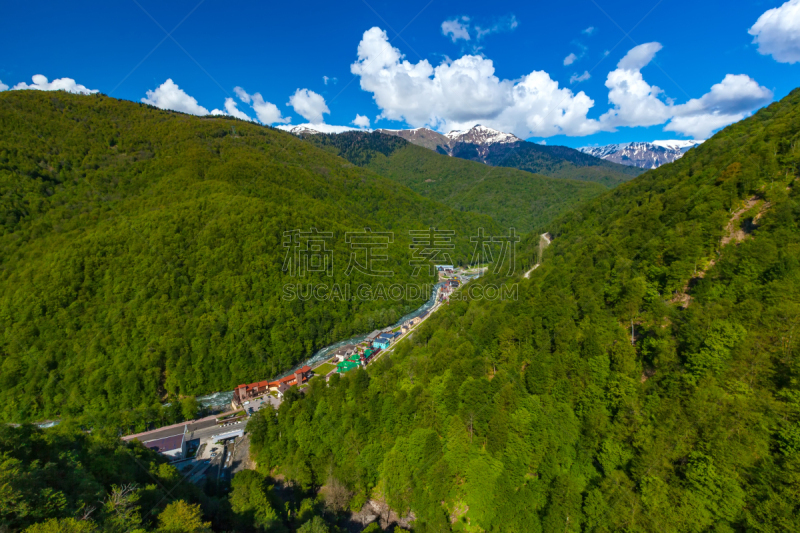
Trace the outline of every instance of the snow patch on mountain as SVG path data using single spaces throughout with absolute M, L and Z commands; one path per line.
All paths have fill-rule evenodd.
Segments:
M 702 140 L 662 140 L 664 141 L 622 143 L 603 146 L 590 146 L 579 148 L 581 152 L 609 161 L 625 165 L 648 169 L 652 169 L 679 159 L 686 151 L 703 142 Z
M 685 151 L 704 142 L 704 140 L 655 140 L 651 144 L 669 149 L 675 149 Z
M 278 129 L 297 135 L 305 135 L 335 133 L 341 133 L 349 131 L 372 131 L 369 129 L 365 129 L 346 126 L 333 125 L 322 123 L 305 123 L 294 126 L 290 124 L 274 126 Z
M 483 145 L 489 145 L 499 143 L 510 143 L 521 142 L 523 140 L 512 134 L 499 131 L 481 125 L 477 125 L 466 131 L 454 130 L 444 135 L 453 142 L 459 142 Z

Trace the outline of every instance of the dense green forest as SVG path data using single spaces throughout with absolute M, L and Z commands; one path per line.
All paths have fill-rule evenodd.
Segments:
M 302 493 L 285 490 L 279 493 L 271 479 L 255 471 L 246 470 L 235 476 L 229 487 L 210 480 L 202 487 L 186 481 L 182 472 L 163 457 L 138 443 L 123 443 L 116 435 L 103 432 L 90 434 L 68 425 L 43 430 L 28 426 L 16 428 L 2 425 L 0 432 L 0 530 L 33 533 L 210 533 L 214 531 L 239 532 L 268 531 L 274 533 L 333 533 L 340 530 L 326 522 L 335 522 L 335 513 L 326 510 L 324 499 L 302 498 Z
M 413 516 L 413 531 L 592 532 L 630 531 L 715 532 L 779 532 L 800 530 L 800 373 L 796 339 L 800 309 L 800 89 L 782 100 L 727 128 L 674 163 L 650 171 L 564 214 L 548 226 L 554 242 L 542 252 L 536 235 L 524 240 L 514 276 L 488 275 L 472 283 L 482 286 L 518 284 L 517 297 L 494 300 L 471 298 L 467 289 L 423 323 L 411 337 L 367 369 L 312 382 L 304 394 L 290 390 L 277 412 L 262 409 L 247 424 L 257 470 L 235 475 L 229 493 L 212 483 L 203 490 L 182 483 L 179 472 L 142 446 L 121 443 L 110 427 L 88 433 L 68 422 L 54 429 L 0 427 L 0 527 L 33 532 L 144 531 L 180 532 L 257 531 L 332 533 L 347 527 L 347 512 L 371 499 L 386 503 L 400 516 Z M 9 233 L 36 243 L 58 219 L 69 232 L 72 220 L 47 205 Z M 80 97 L 94 106 L 111 101 L 103 97 Z M 542 265 L 525 279 L 521 272 L 534 262 Z M 165 120 L 206 121 L 167 113 Z M 10 359 L 4 343 L 3 378 Z M 114 213 L 97 213 L 98 220 L 114 219 Z M 312 148 L 295 140 L 298 152 Z M 113 183 L 103 193 L 113 198 Z
M 0 375 L 0 419 L 14 422 L 80 415 L 108 424 L 139 427 L 162 416 L 158 404 L 171 397 L 231 389 L 239 383 L 269 378 L 295 364 L 325 344 L 393 322 L 428 298 L 427 292 L 397 301 L 382 298 L 318 301 L 313 298 L 282 299 L 282 286 L 287 283 L 339 285 L 342 289 L 398 283 L 423 284 L 435 279 L 427 269 L 412 277 L 409 231 L 433 227 L 456 231 L 452 261 L 468 262 L 473 248 L 468 238 L 480 227 L 498 229 L 490 218 L 452 209 L 280 131 L 232 119 L 190 116 L 105 97 L 34 91 L 11 91 L 0 94 Z M 354 261 L 368 269 L 366 257 L 346 243 L 346 232 L 393 232 L 395 238 L 372 268 L 395 272 L 389 280 L 349 267 Z M 311 243 L 300 259 L 285 232 L 314 230 L 331 233 L 323 242 L 330 268 L 299 268 L 313 259 Z
M 608 189 L 598 183 L 552 178 L 504 167 L 489 167 L 480 163 L 443 155 L 411 143 L 398 137 L 376 132 L 348 132 L 337 134 L 303 136 L 305 140 L 340 156 L 357 165 L 370 169 L 383 176 L 394 180 L 427 197 L 443 203 L 455 209 L 488 215 L 505 228 L 513 227 L 523 233 L 547 227 L 549 223 L 582 201 L 598 196 Z
M 532 238 L 520 263 L 543 262 L 530 278 L 486 276 L 478 284 L 519 283 L 518 299 L 453 301 L 375 366 L 313 385 L 304 397 L 283 404 L 277 413 L 260 411 L 249 427 L 260 471 L 280 471 L 307 488 L 342 483 L 359 499 L 384 498 L 399 514 L 414 512 L 414 531 L 593 532 L 800 531 L 800 365 L 796 343 L 800 308 L 800 89 L 788 97 L 729 127 L 676 162 L 651 171 L 582 206 L 553 224 L 554 241 L 541 258 Z

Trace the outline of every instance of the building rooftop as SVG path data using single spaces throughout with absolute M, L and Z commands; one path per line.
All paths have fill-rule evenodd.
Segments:
M 181 449 L 184 438 L 184 434 L 179 434 L 155 440 L 152 440 L 144 443 L 145 446 L 159 453 L 164 453 L 175 450 Z

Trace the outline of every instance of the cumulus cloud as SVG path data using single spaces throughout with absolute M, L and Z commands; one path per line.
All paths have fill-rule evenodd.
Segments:
M 76 83 L 74 79 L 68 78 L 61 78 L 49 82 L 47 77 L 40 74 L 32 76 L 33 83 L 29 85 L 23 82 L 19 83 L 12 88 L 12 90 L 24 90 L 29 89 L 47 91 L 56 91 L 61 90 L 72 93 L 86 95 L 99 92 L 96 90 L 91 90 L 84 86 Z
M 260 122 L 264 124 L 287 123 L 291 121 L 291 117 L 283 117 L 281 112 L 275 104 L 265 101 L 259 92 L 253 95 L 253 104 L 252 106 Z
M 641 71 L 662 47 L 659 43 L 647 43 L 631 49 L 606 79 L 610 109 L 597 120 L 586 116 L 596 102 L 583 92 L 574 92 L 554 81 L 546 71 L 534 71 L 515 80 L 497 78 L 492 60 L 481 56 L 465 55 L 455 60 L 447 60 L 434 67 L 426 59 L 413 63 L 405 59 L 399 50 L 391 46 L 384 31 L 376 27 L 365 32 L 358 48 L 358 60 L 351 65 L 351 71 L 360 78 L 361 89 L 371 93 L 381 112 L 379 118 L 404 121 L 413 127 L 427 126 L 443 132 L 468 129 L 478 123 L 525 138 L 559 135 L 582 136 L 623 127 L 667 124 L 667 130 L 706 138 L 711 131 L 740 119 L 770 100 L 773 94 L 745 75 L 729 75 L 706 95 L 678 106 L 667 98 L 661 89 L 646 82 Z M 585 72 L 574 81 L 589 74 Z
M 669 99 L 664 98 L 662 89 L 645 82 L 641 71 L 662 47 L 659 43 L 645 43 L 634 48 L 618 63 L 617 69 L 609 73 L 605 84 L 609 91 L 609 101 L 614 107 L 599 119 L 604 129 L 613 129 L 623 126 L 650 126 L 669 122 L 663 129 L 698 138 L 707 138 L 715 130 L 742 119 L 758 108 L 771 101 L 773 93 L 748 76 L 728 74 L 719 84 L 715 84 L 708 93 L 699 98 L 690 100 L 684 104 L 676 105 Z
M 211 111 L 210 115 L 226 115 L 248 121 L 254 121 L 247 114 L 242 111 L 238 109 L 237 104 L 233 98 L 226 98 L 224 106 L 226 110 L 215 109 Z
M 339 81 L 338 80 L 336 77 L 333 77 L 323 76 L 323 81 L 325 85 L 326 85 L 330 84 L 328 83 L 335 84 Z
M 776 61 L 791 64 L 800 62 L 800 0 L 790 0 L 780 6 L 769 10 L 762 14 L 756 22 L 747 32 L 754 36 L 753 43 L 758 45 L 758 52 L 764 55 L 771 55 Z
M 355 119 L 352 122 L 352 124 L 360 128 L 370 128 L 370 121 L 368 117 L 357 114 Z
M 525 137 L 534 136 L 548 136 L 563 133 L 570 135 L 585 135 L 596 131 L 596 121 L 588 120 L 585 115 L 595 103 L 582 92 L 574 94 L 568 88 L 561 88 L 546 72 L 536 71 L 518 80 L 502 80 L 495 76 L 493 63 L 490 59 L 473 55 L 466 55 L 454 61 L 447 61 L 434 68 L 426 59 L 414 64 L 404 59 L 399 50 L 391 46 L 384 31 L 376 27 L 365 32 L 358 48 L 358 60 L 351 65 L 351 71 L 360 78 L 361 89 L 371 92 L 381 111 L 380 118 L 405 121 L 415 127 L 427 125 L 445 131 L 468 128 L 478 123 Z
M 592 26 L 591 26 L 581 31 L 582 34 L 589 36 L 596 32 L 596 28 Z
M 584 71 L 584 73 L 579 75 L 580 74 L 574 73 L 570 78 L 570 84 L 579 83 L 587 80 L 591 77 L 588 71 Z
M 564 66 L 568 66 L 574 63 L 578 58 L 575 53 L 570 53 L 563 61 Z
M 673 118 L 663 130 L 673 131 L 698 138 L 706 138 L 710 136 L 712 131 L 742 119 L 749 115 L 752 111 L 772 101 L 773 97 L 772 91 L 758 84 L 755 80 L 744 74 L 736 75 L 728 74 L 721 82 L 712 86 L 711 90 L 700 98 L 690 100 L 684 104 L 673 107 Z
M 455 42 L 460 39 L 468 41 L 470 40 L 469 27 L 469 17 L 461 17 L 461 19 L 446 20 L 441 25 L 442 34 L 451 38 L 452 42 Z
M 283 117 L 281 112 L 275 104 L 265 101 L 260 93 L 249 94 L 242 87 L 236 86 L 234 91 L 238 98 L 245 104 L 251 104 L 252 109 L 254 110 L 259 121 L 263 124 L 269 125 L 277 123 L 287 123 L 291 121 L 291 118 Z M 227 107 L 227 99 L 226 101 L 226 109 Z
M 664 123 L 672 116 L 668 105 L 659 97 L 663 92 L 659 87 L 648 84 L 644 79 L 640 69 L 647 65 L 662 47 L 658 42 L 642 44 L 631 49 L 619 62 L 616 70 L 609 73 L 605 85 L 609 90 L 608 100 L 614 107 L 599 119 L 609 130 L 622 126 L 650 126 Z
M 324 119 L 323 115 L 331 113 L 325 102 L 324 98 L 320 95 L 308 89 L 299 89 L 291 96 L 287 105 L 293 107 L 296 112 L 312 123 L 323 123 Z
M 7 90 L 9 87 L 9 86 L 5 84 L 0 80 L 0 92 Z
M 195 115 L 205 115 L 209 114 L 208 110 L 198 104 L 197 100 L 186 93 L 170 78 L 166 80 L 163 84 L 153 91 L 146 91 L 146 97 L 141 99 L 141 102 L 152 105 L 161 109 L 172 110 Z

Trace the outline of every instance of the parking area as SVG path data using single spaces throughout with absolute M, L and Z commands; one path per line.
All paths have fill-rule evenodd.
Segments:
M 251 416 L 264 407 L 268 407 L 276 409 L 280 406 L 281 400 L 270 394 L 244 402 L 243 407 L 249 416 Z

